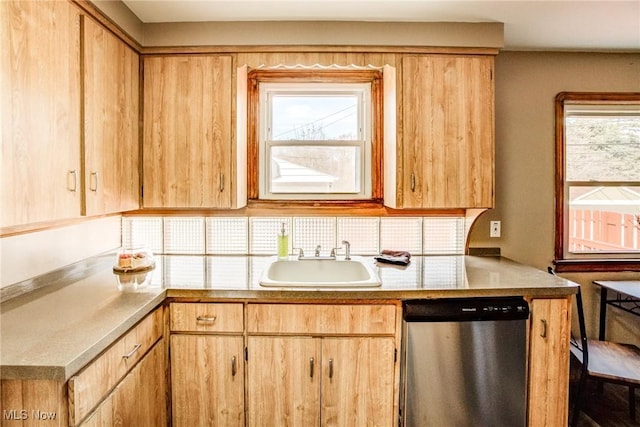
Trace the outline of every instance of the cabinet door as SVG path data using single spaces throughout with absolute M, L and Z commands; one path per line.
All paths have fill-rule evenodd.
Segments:
M 309 337 L 285 337 L 251 336 L 248 339 L 248 377 L 247 406 L 248 426 L 320 426 L 320 339 Z
M 122 381 L 114 390 L 80 426 L 85 427 L 139 426 L 168 426 L 166 406 L 166 358 L 164 342 L 162 338 L 140 362 Z
M 533 427 L 555 426 L 566 425 L 568 417 L 569 344 L 570 340 L 570 299 L 535 299 L 531 301 L 529 370 L 529 389 L 528 426 Z
M 368 337 L 346 338 L 323 338 L 322 343 L 322 426 L 391 426 L 398 423 L 394 418 L 394 342 L 392 338 L 374 338 Z
M 402 190 L 402 206 L 406 208 L 485 208 L 493 206 L 494 126 L 493 57 L 487 56 L 421 55 L 403 57 L 403 85 L 402 92 L 403 128 L 402 133 L 403 167 L 399 181 L 404 183 Z
M 80 180 L 80 87 L 79 14 L 69 1 L 0 1 L 0 50 L 3 56 L 2 65 L 1 102 L 2 144 L 0 203 L 0 227 L 75 217 L 80 215 L 81 193 Z
M 144 57 L 144 82 L 143 207 L 190 208 L 216 207 L 231 208 L 231 184 L 230 180 L 232 139 L 232 58 L 228 56 L 180 56 L 171 57 Z
M 170 350 L 171 360 L 172 419 L 174 427 L 217 426 L 244 426 L 244 379 L 243 336 L 186 335 L 171 335 L 171 346 Z
M 83 20 L 84 54 L 84 130 L 85 174 L 84 178 L 86 197 L 85 207 L 87 215 L 93 215 L 139 209 L 139 101 L 139 58 L 135 52 L 111 33 L 85 16 Z

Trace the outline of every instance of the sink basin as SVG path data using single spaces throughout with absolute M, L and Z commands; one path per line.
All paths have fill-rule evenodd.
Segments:
M 372 265 L 367 265 L 365 260 L 353 259 L 351 260 L 277 260 L 268 265 L 259 281 L 260 285 L 268 287 L 376 287 L 382 284 Z

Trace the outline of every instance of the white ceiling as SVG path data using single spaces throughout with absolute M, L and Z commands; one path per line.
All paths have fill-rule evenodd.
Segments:
M 525 0 L 504 1 L 496 0 L 346 0 L 133 0 L 122 0 L 143 23 L 209 21 L 301 21 L 305 20 L 427 22 L 504 22 L 505 49 L 516 50 L 640 50 L 640 0 L 612 1 L 603 0 L 572 1 L 560 0 L 545 1 Z

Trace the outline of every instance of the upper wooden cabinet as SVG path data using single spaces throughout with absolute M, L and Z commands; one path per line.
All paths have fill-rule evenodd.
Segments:
M 111 33 L 90 19 L 85 17 L 83 21 L 84 95 L 84 149 L 85 163 L 84 167 L 85 211 L 86 215 L 94 215 L 138 209 L 140 188 L 139 169 L 139 55 Z
M 0 226 L 5 227 L 139 209 L 139 59 L 137 54 L 110 32 L 79 12 L 69 1 L 2 1 L 0 7 L 1 48 L 5 58 L 2 62 L 2 176 Z
M 391 200 L 384 200 L 388 206 L 402 208 L 488 208 L 494 205 L 494 92 L 493 75 L 494 57 L 479 55 L 435 55 L 405 56 L 402 61 L 401 122 L 396 150 L 391 150 L 396 156 L 398 168 L 395 173 L 398 184 L 395 192 L 391 191 Z
M 231 178 L 233 145 L 232 132 L 232 77 L 232 56 L 208 55 L 179 55 L 181 56 L 145 57 L 143 63 L 144 91 L 143 182 L 143 207 L 149 208 L 232 208 L 232 189 L 235 184 Z
M 80 15 L 69 2 L 49 1 L 1 1 L 0 6 L 0 49 L 3 55 L 1 92 L 2 104 L 2 149 L 0 226 L 10 226 L 79 216 L 81 207 L 80 104 Z

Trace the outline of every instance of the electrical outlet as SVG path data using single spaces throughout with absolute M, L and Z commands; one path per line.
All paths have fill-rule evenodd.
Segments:
M 490 224 L 490 237 L 495 238 L 499 238 L 501 235 L 501 221 L 491 221 Z

